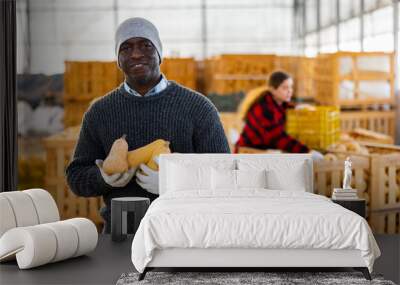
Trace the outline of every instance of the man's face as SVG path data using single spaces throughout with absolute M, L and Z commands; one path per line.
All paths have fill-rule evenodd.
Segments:
M 160 62 L 158 54 L 156 49 L 150 41 L 146 39 L 142 38 L 132 38 L 121 44 L 118 57 L 119 65 L 128 79 L 136 84 L 141 85 L 145 85 L 160 77 Z

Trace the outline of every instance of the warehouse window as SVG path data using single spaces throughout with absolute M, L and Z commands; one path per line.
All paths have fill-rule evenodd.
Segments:
M 361 6 L 360 5 L 360 1 L 356 1 L 340 0 L 340 4 L 339 2 L 340 8 L 340 20 L 343 21 L 357 16 L 360 15 Z M 334 2 L 336 1 L 331 1 Z
M 306 1 L 306 28 L 307 32 L 311 32 L 316 30 L 317 28 L 317 1 L 315 0 L 308 0 L 310 1 Z
M 321 19 L 321 25 L 322 27 L 326 27 L 335 23 L 336 21 L 336 1 L 328 0 L 322 0 L 320 3 L 321 14 L 320 12 Z
M 394 51 L 393 32 L 393 6 L 389 6 L 364 15 L 365 31 L 365 36 L 363 40 L 364 47 L 365 51 Z
M 321 47 L 320 52 L 325 53 L 333 52 L 337 51 L 336 38 L 336 26 L 332 26 L 330 27 L 325 29 L 321 31 Z
M 307 35 L 305 40 L 306 42 L 305 55 L 310 57 L 315 56 L 316 56 L 318 52 L 317 47 L 317 33 L 313 33 L 308 35 Z
M 339 38 L 340 40 L 339 49 L 343 51 L 360 51 L 361 48 L 359 40 L 360 36 L 360 19 L 358 18 L 353 18 L 353 19 L 340 23 L 340 33 Z

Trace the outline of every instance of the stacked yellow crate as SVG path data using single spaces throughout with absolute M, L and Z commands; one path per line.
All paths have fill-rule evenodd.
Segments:
M 311 148 L 323 150 L 328 146 L 337 142 L 340 136 L 340 111 L 338 107 L 318 106 L 311 109 L 292 110 L 288 110 L 287 115 L 286 132 Z

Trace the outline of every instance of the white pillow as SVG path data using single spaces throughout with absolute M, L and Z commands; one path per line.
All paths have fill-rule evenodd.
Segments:
M 189 165 L 177 164 L 172 162 L 168 164 L 167 191 L 181 191 L 197 189 L 211 189 L 211 167 L 203 166 Z
M 267 188 L 268 184 L 266 183 L 268 182 L 267 177 L 267 171 L 264 169 L 260 170 L 236 170 L 237 180 L 237 187 L 240 188 Z
M 267 188 L 273 190 L 278 190 L 297 191 L 301 191 L 306 192 L 305 184 L 306 186 L 305 179 L 305 171 L 299 168 L 300 169 L 296 169 L 297 174 L 294 177 L 293 172 L 289 178 L 284 171 L 272 170 L 267 171 Z
M 221 189 L 230 190 L 236 190 L 237 187 L 236 170 L 232 170 L 228 169 L 224 170 L 225 169 L 220 169 L 212 168 L 211 174 L 212 173 L 211 179 L 212 183 L 212 189 L 215 190 Z
M 261 159 L 240 159 L 238 162 L 238 166 L 239 170 L 255 170 L 266 169 L 266 174 L 267 188 L 274 190 L 305 191 L 308 183 L 309 183 L 306 178 L 307 172 L 307 167 L 306 160 L 302 159 L 293 159 L 289 160 L 285 159 L 280 159 L 277 155 L 276 159 L 263 160 Z
M 242 188 L 267 188 L 266 174 L 266 170 L 230 170 L 216 169 L 212 168 L 212 190 L 238 190 Z

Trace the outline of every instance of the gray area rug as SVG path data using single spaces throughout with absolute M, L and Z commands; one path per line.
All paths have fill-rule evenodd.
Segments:
M 284 285 L 301 284 L 323 284 L 331 285 L 336 284 L 340 285 L 353 284 L 363 284 L 396 285 L 392 281 L 384 280 L 382 276 L 378 275 L 372 275 L 373 281 L 366 280 L 361 272 L 148 272 L 144 280 L 138 281 L 139 273 L 132 273 L 122 274 L 116 285 L 129 285 L 138 284 L 142 285 L 149 284 L 169 284 L 173 285 L 200 284 L 227 285 L 236 284 L 241 285 L 252 284 L 280 284 Z

